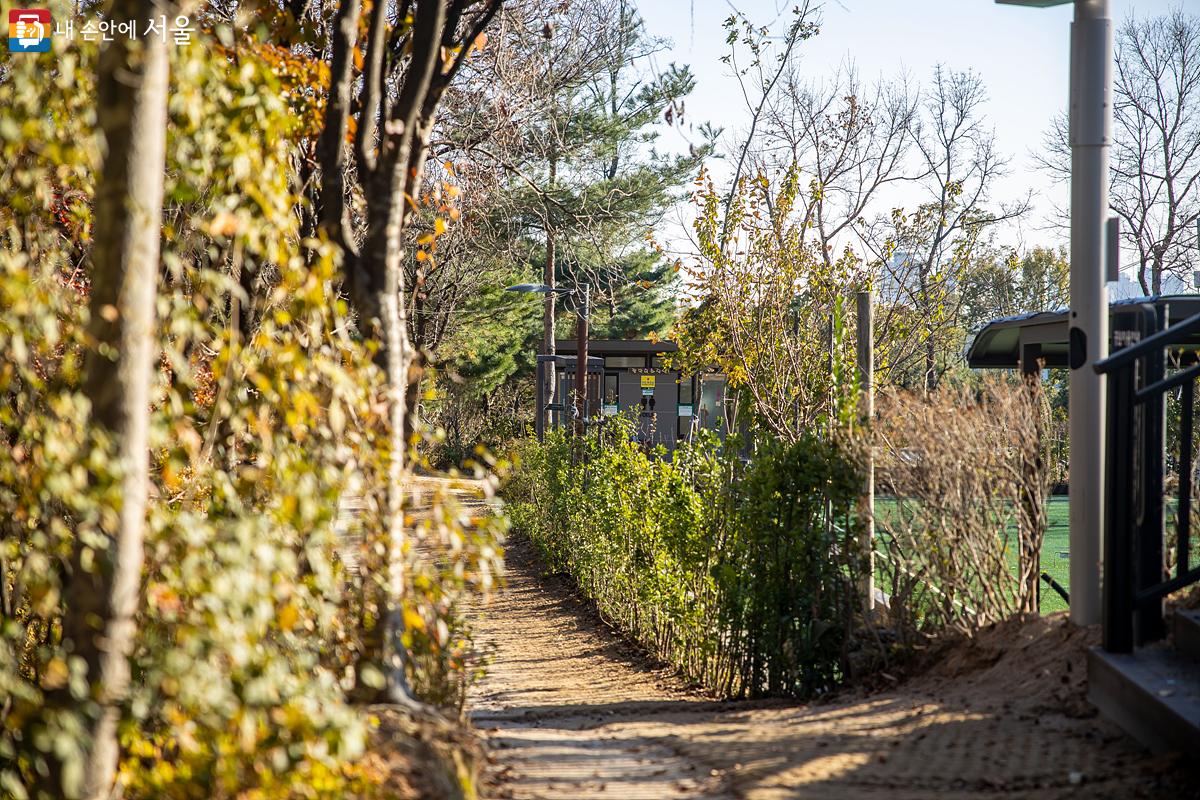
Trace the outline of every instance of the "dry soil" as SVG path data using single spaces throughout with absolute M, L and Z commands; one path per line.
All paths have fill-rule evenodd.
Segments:
M 606 626 L 561 577 L 545 576 L 531 544 L 518 538 L 509 542 L 507 586 L 487 604 L 474 607 L 477 642 L 489 667 L 468 702 L 472 719 L 486 737 L 490 756 L 488 790 L 496 798 L 563 800 L 689 798 L 901 800 L 967 798 L 1200 798 L 1200 779 L 1175 759 L 1150 756 L 1097 715 L 1085 701 L 1085 653 L 1096 632 L 1076 629 L 1060 616 L 1012 622 L 982 633 L 975 641 L 949 647 L 928 669 L 885 691 L 844 695 L 820 704 L 715 702 L 689 689 Z

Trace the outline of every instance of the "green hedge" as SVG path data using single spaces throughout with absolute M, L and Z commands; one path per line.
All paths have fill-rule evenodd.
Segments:
M 570 574 L 608 619 L 686 675 L 722 696 L 812 696 L 832 689 L 845 675 L 849 638 L 861 600 L 857 587 L 857 528 L 853 510 L 861 480 L 853 462 L 839 446 L 810 437 L 791 445 L 760 441 L 748 460 L 711 437 L 679 448 L 670 458 L 663 451 L 648 452 L 633 439 L 628 421 L 612 420 L 605 431 L 578 443 L 558 436 L 522 444 L 518 468 L 504 492 L 515 529 L 531 537 L 552 569 Z

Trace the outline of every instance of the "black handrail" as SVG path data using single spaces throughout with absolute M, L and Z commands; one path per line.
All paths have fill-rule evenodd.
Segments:
M 1200 567 L 1190 569 L 1192 482 L 1195 450 L 1193 418 L 1195 383 L 1200 377 L 1200 367 L 1181 368 L 1167 377 L 1167 351 L 1200 329 L 1200 313 L 1165 329 L 1165 310 L 1142 304 L 1114 316 L 1114 343 L 1140 339 L 1093 366 L 1097 373 L 1107 375 L 1108 388 L 1103 603 L 1104 648 L 1113 652 L 1130 652 L 1134 647 L 1166 636 L 1162 601 L 1170 593 L 1200 580 Z M 1165 401 L 1167 392 L 1180 389 L 1179 498 L 1176 511 L 1177 569 L 1174 577 L 1168 576 L 1163 560 L 1164 524 Z
M 1069 592 L 1060 584 L 1047 572 L 1041 572 L 1041 579 L 1047 583 L 1063 600 L 1069 607 L 1070 601 Z
M 1142 389 L 1137 390 L 1134 398 L 1140 402 L 1156 396 L 1160 396 L 1173 389 L 1185 385 L 1191 385 L 1200 374 L 1200 363 L 1194 366 L 1176 373 L 1169 378 L 1160 380 Z

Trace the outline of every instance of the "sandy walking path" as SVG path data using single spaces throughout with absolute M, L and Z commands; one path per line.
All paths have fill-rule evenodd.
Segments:
M 1152 758 L 1095 715 L 1084 699 L 1084 654 L 1088 635 L 1053 617 L 983 634 L 976 645 L 956 649 L 934 670 L 891 691 L 809 705 L 790 703 L 716 703 L 688 690 L 605 627 L 561 579 L 542 577 L 532 545 L 520 539 L 509 542 L 507 587 L 487 605 L 474 608 L 477 643 L 492 663 L 468 701 L 473 721 L 486 735 L 491 755 L 490 790 L 493 797 L 557 800 L 692 798 L 902 800 L 928 798 L 1200 798 L 1200 782 L 1170 759 Z

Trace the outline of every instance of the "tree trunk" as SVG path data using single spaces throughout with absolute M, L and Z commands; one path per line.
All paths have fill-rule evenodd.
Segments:
M 457 32 L 469 1 L 423 0 L 410 4 L 413 16 L 406 69 L 395 98 L 386 91 L 381 77 L 388 38 L 385 5 L 374 5 L 368 27 L 358 128 L 355 138 L 356 172 L 367 203 L 366 245 L 359 251 L 345 192 L 346 141 L 356 82 L 354 63 L 359 39 L 361 0 L 341 0 L 332 41 L 331 86 L 318 153 L 322 171 L 320 227 L 343 249 L 347 287 L 363 328 L 382 342 L 375 359 L 386 375 L 389 450 L 384 525 L 388 541 L 383 667 L 386 680 L 383 695 L 397 703 L 414 704 L 405 672 L 403 600 L 406 586 L 404 546 L 404 478 L 408 439 L 406 421 L 412 349 L 408 338 L 402 240 L 408 209 L 417 207 L 420 183 L 437 104 L 484 28 L 499 10 L 501 0 L 489 0 L 463 35 Z M 376 121 L 387 119 L 380 133 Z
M 545 209 L 546 231 L 546 255 L 543 278 L 543 283 L 552 289 L 556 287 L 556 245 L 554 229 L 548 202 Z M 556 297 L 554 292 L 547 292 L 544 301 L 543 319 L 544 353 L 551 356 L 556 355 L 555 326 L 555 307 Z M 546 400 L 547 404 L 555 402 L 557 389 L 556 365 L 552 361 L 547 363 L 545 372 L 547 384 Z M 552 151 L 549 163 L 549 187 L 553 188 L 556 180 L 557 164 L 557 154 Z M 543 414 L 545 419 L 544 430 L 550 430 L 551 413 L 539 408 L 537 414 Z
M 407 678 L 405 661 L 403 601 L 406 579 L 404 517 L 404 477 L 407 443 L 405 432 L 408 347 L 404 302 L 402 296 L 401 241 L 403 206 L 403 200 L 393 206 L 393 219 L 388 226 L 389 253 L 385 263 L 383 292 L 380 302 L 389 413 L 389 451 L 386 500 L 386 521 L 388 532 L 388 579 L 387 644 L 385 659 L 388 698 L 393 702 L 411 702 L 412 696 Z
M 420 181 L 432 127 L 432 119 L 423 119 L 411 139 L 391 145 L 397 149 L 387 151 L 374 185 L 381 199 L 379 216 L 371 222 L 365 255 L 368 273 L 382 275 L 381 291 L 376 300 L 379 316 L 378 324 L 383 346 L 379 353 L 385 373 L 388 394 L 389 444 L 385 520 L 388 542 L 387 603 L 384 664 L 386 698 L 391 702 L 411 705 L 414 701 L 407 677 L 405 663 L 403 599 L 406 593 L 405 531 L 403 510 L 405 495 L 404 479 L 408 441 L 406 421 L 411 353 L 408 337 L 406 292 L 403 267 L 404 251 L 402 238 L 408 206 L 407 197 L 419 197 Z M 444 18 L 444 6 L 436 6 L 432 16 L 435 30 L 441 30 Z
M 929 262 L 921 265 L 919 273 L 920 289 L 925 320 L 924 367 L 923 385 L 926 392 L 932 392 L 936 387 L 937 380 L 936 367 L 936 348 L 933 304 L 930 299 L 929 276 L 932 268 Z
M 96 192 L 92 284 L 89 333 L 95 344 L 86 356 L 84 389 L 91 402 L 90 427 L 109 439 L 93 445 L 107 449 L 118 470 L 121 501 L 113 524 L 99 532 L 103 543 L 90 569 L 83 567 L 97 541 L 75 541 L 74 572 L 66 590 L 64 636 L 87 665 L 92 697 L 99 705 L 93 722 L 82 796 L 104 799 L 111 791 L 118 760 L 117 726 L 130 682 L 129 657 L 136 633 L 135 615 L 139 605 L 149 468 L 148 429 L 151 378 L 153 373 L 156 281 L 158 273 L 163 191 L 168 63 L 166 44 L 158 37 L 113 40 L 100 52 L 98 82 L 98 118 L 105 156 Z M 148 19 L 164 9 L 150 0 L 115 0 L 109 16 L 115 19 Z M 78 796 L 79 788 L 62 786 L 65 796 Z

